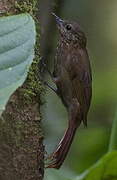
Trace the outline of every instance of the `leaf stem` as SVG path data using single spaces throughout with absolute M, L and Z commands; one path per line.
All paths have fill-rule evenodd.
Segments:
M 117 112 L 116 112 L 114 120 L 112 126 L 111 134 L 110 138 L 109 149 L 108 151 L 110 152 L 114 150 L 117 150 Z

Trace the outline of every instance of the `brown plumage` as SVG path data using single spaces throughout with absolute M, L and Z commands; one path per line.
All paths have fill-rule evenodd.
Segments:
M 92 84 L 91 71 L 89 59 L 86 47 L 86 38 L 78 23 L 74 22 L 64 21 L 62 20 L 54 14 L 53 14 L 56 18 L 57 25 L 59 30 L 60 38 L 54 65 L 53 79 L 56 84 L 57 88 L 57 93 L 58 95 L 61 99 L 68 112 L 68 119 L 69 117 L 68 127 L 66 131 L 64 136 L 60 142 L 56 150 L 52 153 L 51 157 L 51 161 L 49 165 L 47 166 L 50 168 L 60 168 L 60 167 L 63 163 L 66 157 L 70 147 L 77 128 L 78 128 L 82 121 L 86 127 L 87 125 L 87 115 L 89 108 L 91 99 L 92 89 Z

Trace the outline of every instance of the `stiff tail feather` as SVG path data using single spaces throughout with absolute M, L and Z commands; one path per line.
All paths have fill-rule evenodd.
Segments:
M 60 167 L 63 163 L 67 155 L 69 150 L 72 143 L 72 141 L 73 139 L 77 128 L 75 126 L 72 126 L 68 127 L 68 128 L 60 142 L 57 149 L 52 154 L 50 157 L 51 161 L 48 165 L 47 168 L 54 168 L 59 169 Z

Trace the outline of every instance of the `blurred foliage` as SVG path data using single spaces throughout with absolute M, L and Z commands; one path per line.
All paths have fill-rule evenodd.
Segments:
M 117 180 L 117 151 L 113 151 L 113 152 L 107 154 L 99 161 L 92 167 L 83 174 L 80 176 L 74 179 L 77 180 Z
M 68 171 L 67 175 L 66 176 L 65 171 L 62 173 L 58 172 L 60 171 L 55 170 L 51 170 L 47 172 L 46 171 L 45 179 L 52 180 L 117 180 L 117 151 L 113 151 L 113 152 L 107 154 L 102 158 L 95 164 L 89 169 L 87 170 L 82 174 L 76 177 L 72 176 L 71 178 Z
M 66 0 L 63 7 L 61 17 L 67 19 L 78 20 L 82 26 L 87 36 L 88 42 L 88 50 L 92 66 L 93 80 L 93 94 L 91 107 L 88 116 L 88 128 L 86 129 L 81 126 L 78 130 L 72 146 L 67 158 L 63 166 L 59 171 L 53 170 L 47 170 L 45 180 L 53 179 L 56 180 L 66 180 L 66 178 L 58 175 L 63 172 L 67 169 L 68 174 L 71 172 L 75 174 L 81 173 L 95 163 L 99 159 L 107 152 L 110 134 L 110 129 L 114 115 L 115 111 L 115 107 L 117 100 L 117 59 L 116 61 L 117 53 L 117 37 L 116 39 L 117 25 L 116 21 L 117 13 L 117 0 L 102 0 L 104 1 L 91 0 L 87 1 L 83 0 Z M 58 98 L 54 93 L 49 90 L 48 89 L 46 98 L 47 100 L 46 106 L 43 109 L 45 122 L 44 125 L 46 138 L 45 142 L 47 151 L 48 153 L 52 152 L 62 135 L 66 127 L 67 119 L 67 115 L 66 111 Z M 108 160 L 108 154 L 107 159 L 104 157 L 106 164 Z M 93 180 L 95 180 L 93 176 Z M 115 155 L 116 158 L 116 152 Z

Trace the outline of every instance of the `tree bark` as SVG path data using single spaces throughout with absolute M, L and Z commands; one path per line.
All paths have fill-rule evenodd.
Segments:
M 26 100 L 23 92 L 27 89 L 30 84 L 31 79 L 28 77 L 23 86 L 16 90 L 16 92 L 12 95 L 0 120 L 0 180 L 42 180 L 44 172 L 44 155 L 43 136 L 40 123 L 41 123 L 40 112 L 40 89 L 36 90 L 34 86 L 33 90 L 35 95 L 31 95 L 30 100 Z M 15 5 L 16 1 L 14 0 L 0 0 L 0 16 L 10 13 L 15 15 L 18 11 Z M 33 74 L 33 79 L 38 85 L 37 69 Z M 23 5 L 24 1 L 26 1 L 27 5 L 31 5 L 34 1 L 30 0 L 24 0 L 20 2 L 20 5 Z

